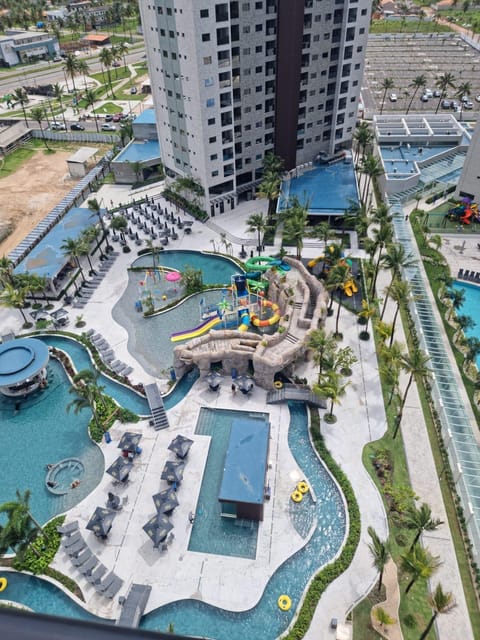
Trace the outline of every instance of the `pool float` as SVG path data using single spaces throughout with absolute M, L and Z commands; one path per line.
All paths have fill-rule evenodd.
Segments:
M 0 592 L 3 592 L 6 588 L 8 584 L 7 578 L 4 577 L 0 577 Z
M 283 387 L 283 383 L 280 381 L 278 380 L 273 383 L 275 388 L 278 389 L 284 388 Z
M 279 608 L 283 611 L 288 611 L 291 607 L 291 600 L 289 596 L 284 594 L 282 594 L 278 599 L 277 603 Z
M 260 327 L 264 327 L 273 325 L 279 322 L 280 318 L 279 309 L 278 305 L 268 300 L 263 300 L 262 304 L 265 307 L 272 307 L 273 315 L 269 318 L 262 321 L 259 317 L 252 313 L 251 319 L 251 323 L 255 326 Z
M 292 492 L 291 497 L 291 498 L 294 502 L 298 503 L 301 502 L 303 498 L 303 494 L 297 489 L 296 489 Z
M 300 493 L 305 494 L 309 491 L 309 487 L 307 483 L 304 481 L 302 481 L 297 484 L 297 489 Z

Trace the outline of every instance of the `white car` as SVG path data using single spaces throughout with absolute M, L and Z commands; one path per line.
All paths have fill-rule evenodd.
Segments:
M 468 100 L 463 102 L 463 108 L 467 110 L 472 110 L 474 106 L 472 101 Z
M 393 102 L 397 102 L 397 94 L 395 93 L 391 93 L 389 97 L 390 101 Z
M 434 95 L 432 91 L 428 88 L 423 91 L 423 95 L 427 97 L 428 98 L 432 98 Z
M 64 123 L 60 122 L 55 122 L 55 121 L 50 124 L 50 130 L 55 131 L 61 131 L 66 130 L 66 127 Z
M 101 126 L 101 130 L 104 131 L 116 131 L 116 124 L 106 123 Z
M 429 96 L 425 93 L 423 93 L 421 97 L 421 101 L 423 102 L 427 102 L 429 100 Z

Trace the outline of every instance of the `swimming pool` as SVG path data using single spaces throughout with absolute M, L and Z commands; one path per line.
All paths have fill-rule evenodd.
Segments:
M 337 486 L 310 446 L 307 413 L 303 403 L 290 402 L 290 420 L 288 440 L 292 453 L 308 479 L 316 495 L 317 525 L 307 545 L 291 557 L 276 571 L 268 583 L 261 600 L 256 606 L 246 612 L 234 613 L 213 607 L 197 600 L 179 601 L 153 611 L 142 618 L 140 627 L 153 630 L 166 630 L 171 622 L 177 633 L 211 638 L 215 640 L 244 640 L 248 638 L 261 638 L 265 640 L 275 640 L 291 622 L 307 584 L 320 567 L 329 562 L 338 554 L 346 534 L 346 514 L 342 498 Z M 65 597 L 61 590 L 53 589 L 43 581 L 20 575 L 17 579 L 20 586 L 11 599 L 27 603 L 36 611 L 79 617 L 85 617 L 86 613 L 81 607 L 72 602 L 62 611 L 62 603 Z M 277 600 L 281 593 L 288 593 L 292 600 L 292 608 L 285 612 L 278 609 Z M 0 594 L 0 599 L 9 598 L 8 589 Z
M 474 327 L 465 330 L 465 334 L 467 337 L 475 337 L 480 340 L 480 287 L 464 281 L 455 281 L 453 284 L 453 288 L 459 290 L 464 290 L 465 294 L 465 301 L 459 311 L 460 314 L 471 317 L 476 324 Z M 476 364 L 480 369 L 480 354 L 476 360 Z
M 309 214 L 331 214 L 343 215 L 345 210 L 358 202 L 358 195 L 353 163 L 341 161 L 331 165 L 320 165 L 296 178 L 283 182 L 281 195 L 279 199 L 279 210 L 286 209 L 289 197 L 296 196 L 302 204 L 309 203 Z
M 156 377 L 168 377 L 168 372 L 173 363 L 173 349 L 177 345 L 169 340 L 172 333 L 192 329 L 201 323 L 200 301 L 203 299 L 206 305 L 218 303 L 222 296 L 220 291 L 209 291 L 189 297 L 178 306 L 164 313 L 146 318 L 135 309 L 135 302 L 139 299 L 140 285 L 144 277 L 144 272 L 131 270 L 129 274 L 127 287 L 120 299 L 113 309 L 112 314 L 115 321 L 126 329 L 128 334 L 128 349 L 148 373 Z M 186 265 L 202 270 L 204 284 L 230 286 L 231 276 L 242 271 L 232 260 L 219 256 L 190 251 L 162 251 L 158 258 L 160 265 L 182 271 Z M 149 270 L 152 266 L 152 258 L 150 254 L 139 257 L 131 267 L 143 267 Z
M 381 145 L 379 148 L 383 161 L 390 160 L 419 161 L 426 160 L 446 151 L 453 150 L 456 145 L 429 145 L 431 146 L 407 143 L 409 144 L 395 145 Z

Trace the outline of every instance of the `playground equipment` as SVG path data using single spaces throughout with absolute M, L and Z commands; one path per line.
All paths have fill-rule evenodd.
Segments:
M 343 288 L 343 292 L 350 298 L 353 294 L 358 292 L 358 288 L 354 280 L 352 279 L 345 283 Z
M 449 218 L 454 220 L 458 219 L 460 223 L 468 225 L 471 224 L 472 220 L 475 222 L 480 222 L 480 213 L 478 209 L 478 205 L 474 203 L 468 198 L 464 198 L 460 203 L 450 209 L 447 214 Z
M 250 271 L 259 271 L 263 272 L 267 271 L 270 267 L 276 267 L 282 270 L 286 271 L 290 270 L 290 266 L 281 260 L 277 259 L 267 256 L 255 256 L 248 259 L 245 264 L 246 268 Z
M 266 319 L 260 319 L 254 314 L 250 317 L 251 323 L 255 326 L 260 327 L 264 327 L 271 326 L 279 322 L 280 318 L 280 314 L 278 305 L 268 300 L 263 300 L 261 305 L 265 308 L 269 307 L 272 309 L 273 315 Z
M 183 340 L 194 338 L 202 335 L 207 332 L 215 326 L 221 322 L 221 318 L 217 314 L 217 316 L 206 321 L 196 327 L 192 329 L 171 334 L 171 342 L 177 342 Z
M 324 255 L 318 256 L 307 263 L 308 268 L 313 269 L 318 263 L 323 261 L 325 263 L 325 267 L 328 269 L 330 265 L 335 263 L 339 260 L 344 256 L 344 252 L 338 244 L 333 243 L 326 247 L 326 251 Z

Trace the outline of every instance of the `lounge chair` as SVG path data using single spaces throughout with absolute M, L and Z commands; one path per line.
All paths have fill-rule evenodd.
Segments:
M 114 579 L 111 585 L 104 591 L 103 595 L 108 598 L 111 599 L 116 595 L 122 586 L 123 584 L 123 580 L 117 576 L 114 576 Z
M 98 584 L 99 584 L 102 578 L 105 574 L 107 572 L 107 568 L 102 564 L 101 564 L 89 575 L 85 576 L 88 582 L 93 585 Z
M 78 541 L 73 545 L 65 549 L 68 555 L 72 557 L 78 556 L 83 550 L 87 548 L 87 546 L 86 542 L 82 539 Z
M 471 281 L 474 281 L 476 276 L 475 272 L 473 271 L 471 271 L 468 279 Z
M 77 557 L 72 558 L 72 564 L 76 567 L 80 567 L 85 563 L 92 558 L 92 553 L 89 548 L 85 548 Z
M 86 333 L 87 337 L 91 338 L 91 337 L 96 334 L 95 333 L 94 329 L 90 329 L 86 331 Z M 58 531 L 58 528 L 57 529 Z
M 78 531 L 79 527 L 78 525 L 78 521 L 73 521 L 71 522 L 57 527 L 57 532 L 61 534 L 61 535 L 65 535 L 68 536 L 77 531 Z
M 464 272 L 463 268 L 460 268 L 458 272 L 457 277 L 458 279 L 462 279 L 464 276 Z
M 113 583 L 116 577 L 115 573 L 112 571 L 98 584 L 94 585 L 95 590 L 99 593 L 104 593 Z
M 465 270 L 463 275 L 463 279 L 468 279 L 470 274 L 470 271 L 469 270 Z
M 122 375 L 125 376 L 131 375 L 129 374 L 132 373 L 133 369 L 131 366 L 127 366 L 127 368 L 122 371 Z
M 83 540 L 82 535 L 77 530 L 77 532 L 73 534 L 73 535 L 66 538 L 62 541 L 62 546 L 63 544 L 64 548 L 68 548 L 74 544 L 81 540 Z
M 82 564 L 80 568 L 80 572 L 85 576 L 91 573 L 94 568 L 98 565 L 98 558 L 94 555 L 92 554 L 87 560 L 86 562 Z

